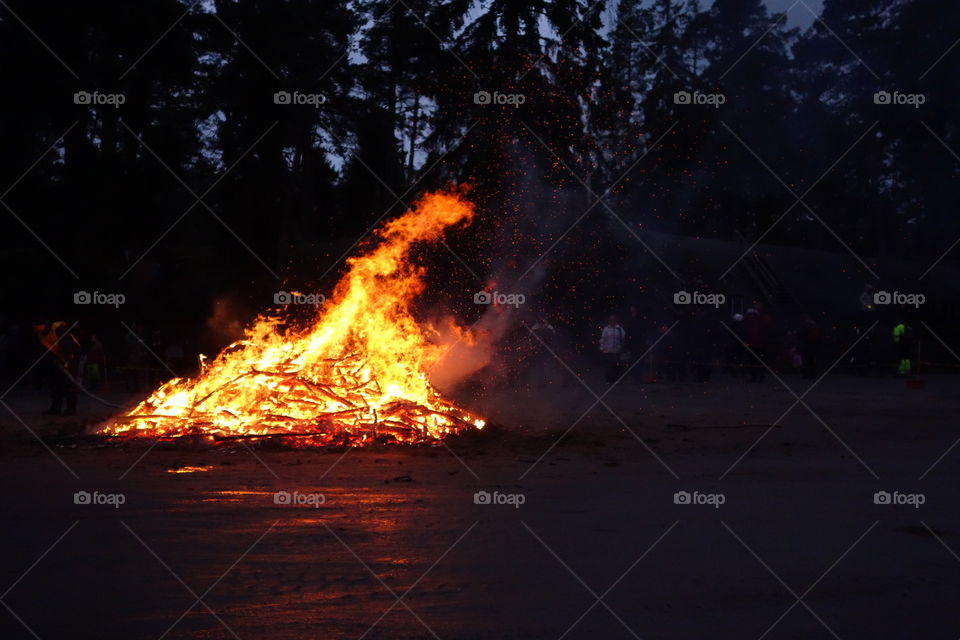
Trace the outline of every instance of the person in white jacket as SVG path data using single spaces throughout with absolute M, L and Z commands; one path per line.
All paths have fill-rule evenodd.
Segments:
M 615 315 L 611 315 L 606 326 L 602 330 L 600 338 L 599 348 L 604 360 L 606 381 L 610 384 L 616 382 L 619 376 L 620 355 L 623 350 L 626 339 L 626 333 Z

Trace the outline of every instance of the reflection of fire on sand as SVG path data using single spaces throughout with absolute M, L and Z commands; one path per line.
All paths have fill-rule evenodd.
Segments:
M 200 436 L 212 439 L 294 434 L 301 442 L 319 445 L 339 444 L 356 445 L 377 441 L 426 442 L 473 427 L 481 428 L 485 422 L 445 400 L 429 382 L 426 374 L 440 362 L 449 347 L 430 340 L 412 315 L 410 303 L 423 289 L 422 270 L 409 260 L 410 249 L 417 243 L 434 240 L 449 226 L 471 223 L 474 207 L 464 196 L 463 188 L 424 195 L 412 209 L 378 229 L 376 246 L 348 261 L 349 269 L 310 325 L 304 328 L 285 327 L 280 318 L 261 316 L 247 329 L 245 338 L 227 347 L 209 363 L 202 361 L 198 377 L 171 379 L 130 412 L 103 426 L 101 433 L 157 437 Z M 446 328 L 454 340 L 473 338 L 451 320 Z

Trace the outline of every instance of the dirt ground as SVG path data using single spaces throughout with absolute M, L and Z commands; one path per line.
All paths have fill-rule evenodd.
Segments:
M 349 450 L 208 449 L 138 443 L 104 447 L 79 446 L 69 436 L 107 413 L 86 401 L 78 418 L 42 418 L 43 396 L 12 393 L 0 423 L 3 532 L 0 638 L 196 639 L 429 638 L 452 640 L 503 638 L 957 638 L 960 634 L 960 516 L 958 504 L 960 377 L 931 376 L 923 389 L 910 389 L 899 379 L 870 379 L 831 374 L 797 404 L 794 394 L 769 377 L 760 385 L 721 375 L 708 384 L 620 384 L 600 401 L 579 383 L 507 390 L 463 401 L 489 418 L 492 427 L 436 447 L 383 447 Z M 801 397 L 810 382 L 791 377 L 784 381 Z M 75 504 L 76 492 L 88 492 L 97 504 Z M 885 491 L 894 504 L 875 504 L 875 493 Z

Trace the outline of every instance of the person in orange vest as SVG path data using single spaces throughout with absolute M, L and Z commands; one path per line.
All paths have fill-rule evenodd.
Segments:
M 79 344 L 64 321 L 49 322 L 45 321 L 34 324 L 33 329 L 44 351 L 40 365 L 43 374 L 48 383 L 51 402 L 50 408 L 42 413 L 45 415 L 75 415 L 77 404 L 77 371 Z

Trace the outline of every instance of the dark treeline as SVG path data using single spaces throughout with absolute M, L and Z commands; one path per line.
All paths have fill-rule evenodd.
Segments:
M 960 233 L 952 191 L 960 143 L 954 115 L 960 14 L 948 3 L 912 0 L 826 0 L 822 15 L 806 29 L 787 28 L 786 16 L 770 13 L 761 0 L 718 0 L 708 7 L 695 1 L 477 0 L 309 0 L 44 2 L 11 0 L 0 14 L 0 43 L 6 99 L 0 102 L 3 142 L 0 151 L 4 216 L 5 291 L 23 300 L 39 291 L 138 290 L 156 294 L 154 311 L 266 281 L 270 291 L 294 269 L 320 277 L 353 240 L 383 215 L 397 214 L 420 190 L 470 180 L 483 212 L 470 238 L 452 239 L 452 248 L 482 277 L 499 270 L 509 243 L 521 272 L 602 194 L 605 200 L 569 236 L 571 246 L 600 245 L 614 214 L 636 228 L 843 251 L 834 234 L 866 259 L 907 258 L 934 261 Z M 322 96 L 321 105 L 278 104 L 277 95 Z M 877 103 L 876 92 L 889 92 L 892 102 L 921 94 L 923 105 Z M 450 275 L 474 290 L 477 284 L 451 258 Z M 123 104 L 98 103 L 120 94 Z

